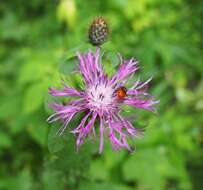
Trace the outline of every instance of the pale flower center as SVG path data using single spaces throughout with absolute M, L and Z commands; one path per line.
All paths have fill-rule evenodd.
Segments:
M 111 104 L 113 100 L 113 94 L 114 90 L 109 86 L 103 85 L 105 84 L 99 84 L 101 85 L 97 85 L 90 87 L 87 91 L 88 96 L 89 100 L 89 103 L 93 106 L 98 108 L 102 108 L 107 106 Z

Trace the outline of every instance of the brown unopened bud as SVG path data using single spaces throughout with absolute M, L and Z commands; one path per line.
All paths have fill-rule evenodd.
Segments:
M 93 45 L 97 46 L 101 46 L 108 38 L 109 33 L 109 29 L 106 21 L 103 17 L 96 17 L 91 24 L 89 30 L 89 42 Z

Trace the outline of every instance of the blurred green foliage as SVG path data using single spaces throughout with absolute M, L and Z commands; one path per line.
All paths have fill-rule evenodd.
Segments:
M 9 0 L 0 2 L 0 133 L 0 190 L 11 190 L 15 189 L 28 190 L 68 190 L 72 189 L 87 190 L 104 190 L 109 189 L 114 190 L 178 190 L 203 189 L 203 153 L 202 149 L 203 105 L 203 59 L 202 48 L 203 26 L 203 2 L 199 0 L 192 1 L 184 0 L 99 0 L 95 1 L 87 0 L 66 0 L 50 1 L 34 0 L 30 1 L 22 0 Z M 145 137 L 134 141 L 137 151 L 131 155 L 127 151 L 113 152 L 110 146 L 106 141 L 103 155 L 98 155 L 96 145 L 88 140 L 77 153 L 74 144 L 75 138 L 67 132 L 61 137 L 55 135 L 58 125 L 48 126 L 46 119 L 51 111 L 46 107 L 51 98 L 47 94 L 48 86 L 59 86 L 61 77 L 59 73 L 60 69 L 66 67 L 64 74 L 69 73 L 73 68 L 63 62 L 74 53 L 78 45 L 82 49 L 87 40 L 87 29 L 91 19 L 99 15 L 104 15 L 108 20 L 112 31 L 111 40 L 104 45 L 104 50 L 119 52 L 126 57 L 134 56 L 140 61 L 141 75 L 144 80 L 153 75 L 151 93 L 161 101 L 159 106 L 158 115 L 135 110 L 130 114 L 137 114 L 136 125 L 147 125 Z M 78 121 L 77 117 L 70 125 L 74 127 Z M 80 79 L 74 76 L 73 85 Z

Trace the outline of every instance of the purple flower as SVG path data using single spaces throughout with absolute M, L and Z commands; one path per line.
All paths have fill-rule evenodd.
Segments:
M 124 104 L 132 106 L 136 108 L 141 108 L 152 111 L 155 111 L 154 104 L 158 103 L 158 101 L 154 101 L 153 97 L 146 92 L 146 88 L 150 80 L 143 83 L 138 80 L 131 88 L 127 89 L 124 87 L 128 77 L 135 73 L 138 69 L 138 64 L 135 59 L 125 60 L 121 59 L 121 63 L 116 74 L 109 78 L 104 72 L 102 68 L 100 56 L 100 50 L 98 47 L 95 54 L 90 51 L 85 54 L 78 54 L 79 64 L 79 70 L 84 79 L 85 88 L 83 91 L 79 91 L 64 84 L 63 85 L 63 89 L 59 90 L 52 88 L 49 89 L 49 93 L 54 96 L 77 97 L 67 103 L 67 105 L 53 103 L 49 106 L 56 112 L 48 118 L 48 122 L 53 122 L 57 120 L 62 121 L 63 125 L 59 130 L 59 134 L 62 134 L 73 117 L 79 112 L 84 113 L 84 117 L 81 120 L 79 125 L 70 132 L 74 133 L 77 137 L 76 144 L 78 148 L 83 143 L 87 136 L 92 135 L 96 136 L 96 127 L 98 130 L 100 141 L 99 152 L 101 153 L 103 149 L 104 135 L 110 139 L 113 149 L 117 150 L 121 148 L 125 148 L 131 151 L 130 146 L 126 140 L 130 137 L 135 137 L 139 135 L 140 130 L 134 127 L 129 120 L 121 116 L 121 105 Z M 100 125 L 95 125 L 97 120 Z

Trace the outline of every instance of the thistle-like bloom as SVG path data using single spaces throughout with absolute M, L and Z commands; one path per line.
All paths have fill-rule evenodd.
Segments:
M 58 120 L 62 120 L 63 126 L 59 129 L 59 133 L 62 134 L 73 117 L 79 112 L 83 112 L 84 116 L 81 120 L 79 125 L 70 132 L 74 133 L 77 137 L 76 144 L 78 148 L 83 143 L 87 136 L 92 135 L 96 136 L 98 132 L 100 140 L 99 151 L 101 153 L 103 149 L 104 136 L 108 137 L 112 145 L 113 149 L 117 150 L 121 148 L 125 148 L 131 151 L 131 148 L 127 141 L 128 137 L 135 137 L 139 134 L 140 130 L 134 127 L 128 119 L 121 116 L 121 105 L 124 104 L 132 106 L 136 108 L 141 108 L 152 111 L 155 111 L 154 104 L 158 103 L 158 101 L 154 101 L 153 97 L 146 92 L 146 87 L 150 80 L 144 82 L 137 81 L 132 87 L 127 89 L 124 87 L 128 77 L 135 73 L 138 69 L 138 65 L 136 59 L 122 60 L 116 74 L 111 77 L 109 77 L 104 73 L 101 62 L 100 48 L 97 48 L 96 54 L 90 51 L 85 54 L 78 54 L 79 64 L 79 70 L 84 80 L 85 89 L 79 91 L 64 84 L 63 89 L 59 90 L 52 88 L 49 89 L 49 93 L 53 96 L 78 97 L 70 101 L 66 105 L 53 103 L 49 106 L 56 112 L 47 119 L 50 123 Z

